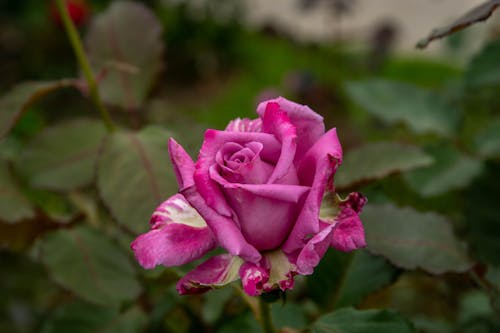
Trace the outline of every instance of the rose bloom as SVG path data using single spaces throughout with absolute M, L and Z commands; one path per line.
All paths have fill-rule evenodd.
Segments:
M 169 151 L 179 186 L 179 192 L 162 203 L 152 215 L 150 231 L 139 236 L 131 245 L 138 262 L 148 270 L 158 265 L 171 266 L 182 265 L 199 258 L 218 246 L 228 252 L 213 256 L 182 277 L 176 286 L 179 294 L 196 294 L 227 284 L 240 278 L 245 292 L 253 296 L 279 288 L 284 291 L 293 287 L 295 274 L 310 275 L 329 247 L 344 251 L 350 251 L 365 246 L 364 230 L 358 215 L 366 201 L 360 193 L 352 193 L 344 200 L 337 199 L 337 216 L 326 219 L 320 218 L 320 207 L 326 191 L 334 192 L 333 177 L 342 160 L 342 151 L 335 128 L 325 132 L 323 118 L 306 106 L 300 105 L 280 97 L 260 103 L 257 109 L 258 119 L 235 119 L 222 131 L 210 129 L 206 131 L 203 144 L 196 163 L 175 140 L 169 139 Z

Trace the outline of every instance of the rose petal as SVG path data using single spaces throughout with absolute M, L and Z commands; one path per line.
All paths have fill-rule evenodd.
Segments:
M 282 97 L 278 97 L 278 98 L 265 101 L 259 104 L 257 108 L 257 112 L 261 118 L 263 118 L 267 105 L 270 102 L 279 103 L 280 109 L 286 112 L 291 122 L 296 127 L 297 141 L 297 148 L 294 161 L 298 162 L 316 141 L 324 134 L 325 130 L 323 119 L 320 115 L 316 113 L 307 106 L 298 104 L 290 101 Z
M 312 274 L 315 266 L 317 266 L 329 247 L 333 236 L 335 231 L 336 225 L 332 224 L 325 223 L 320 225 L 324 227 L 320 232 L 310 239 L 302 249 L 299 254 L 296 262 L 297 270 L 299 274 L 308 275 Z
M 258 262 L 262 257 L 255 247 L 249 244 L 245 239 L 235 222 L 231 219 L 221 215 L 207 205 L 203 197 L 200 195 L 195 186 L 183 189 L 182 193 L 188 201 L 198 212 L 204 219 L 210 228 L 212 230 L 219 245 L 226 249 L 229 253 L 235 256 L 239 256 L 246 261 L 253 262 Z
M 269 278 L 269 272 L 264 268 L 256 265 L 252 263 L 245 263 L 240 267 L 239 274 L 242 282 L 243 288 L 246 293 L 251 296 L 256 296 L 260 295 L 263 290 L 264 284 L 268 282 Z
M 170 157 L 172 162 L 179 188 L 181 190 L 186 187 L 194 185 L 193 177 L 195 169 L 194 162 L 184 149 L 172 138 L 170 138 L 168 146 L 169 152 Z
M 228 132 L 212 130 L 207 130 L 205 134 L 205 139 L 195 166 L 194 179 L 196 186 L 199 192 L 206 201 L 207 205 L 213 209 L 218 213 L 227 217 L 232 216 L 232 211 L 216 183 L 210 178 L 209 171 L 210 166 L 215 164 L 215 156 L 225 143 L 232 142 L 242 145 L 253 141 L 262 143 L 263 148 L 260 155 L 263 160 L 272 162 L 278 159 L 281 147 L 280 143 L 271 135 L 266 133 L 246 132 Z
M 238 279 L 238 273 L 243 262 L 240 258 L 226 254 L 215 256 L 202 263 L 193 270 L 187 273 L 184 277 L 179 280 L 176 286 L 177 291 L 182 295 L 189 294 L 200 294 L 214 288 L 221 287 Z
M 331 185 L 335 171 L 342 158 L 342 150 L 335 129 L 332 129 L 323 135 L 311 148 L 304 157 L 299 167 L 298 173 L 301 185 L 312 186 L 305 200 L 303 208 L 289 237 L 283 246 L 283 250 L 288 254 L 304 247 L 308 240 L 308 236 L 317 234 L 320 230 L 319 221 L 319 213 L 321 203 L 325 189 Z
M 365 197 L 359 193 L 355 192 L 348 195 L 350 196 L 339 205 L 341 210 L 333 222 L 337 225 L 335 229 L 331 243 L 331 246 L 338 250 L 346 252 L 361 248 L 366 246 L 365 234 L 364 229 L 358 214 L 361 212 L 362 208 L 367 201 Z
M 261 119 L 236 118 L 229 123 L 224 131 L 245 132 L 261 132 L 262 123 Z
M 171 266 L 175 266 L 184 264 L 199 258 L 216 246 L 215 238 L 205 222 L 197 212 L 190 206 L 182 195 L 178 194 L 173 196 L 160 205 L 155 211 L 151 219 L 152 230 L 139 236 L 132 242 L 131 247 L 138 261 L 144 268 L 151 269 L 158 265 Z
M 277 184 L 252 184 L 232 183 L 223 178 L 216 170 L 215 166 L 211 166 L 209 170 L 210 177 L 225 189 L 241 189 L 258 196 L 289 202 L 297 203 L 304 194 L 308 192 L 310 188 L 306 186 Z
M 288 174 L 290 168 L 293 164 L 297 145 L 296 140 L 297 139 L 296 130 L 285 112 L 281 111 L 278 103 L 269 102 L 266 106 L 265 112 L 263 116 L 262 125 L 263 131 L 275 135 L 282 144 L 280 157 L 272 173 L 267 182 L 267 183 L 271 184 L 276 182 Z
M 310 188 L 294 185 L 264 184 L 259 185 L 249 184 L 229 183 L 217 173 L 216 166 L 212 166 L 210 169 L 210 176 L 223 187 L 223 192 L 228 201 L 236 214 L 242 234 L 248 242 L 254 246 L 259 250 L 268 250 L 277 248 L 281 245 L 293 227 L 298 210 L 297 205 L 301 198 Z

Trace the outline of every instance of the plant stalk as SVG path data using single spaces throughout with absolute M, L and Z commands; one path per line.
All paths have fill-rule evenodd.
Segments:
M 260 322 L 264 333 L 276 333 L 276 331 L 272 322 L 271 314 L 270 309 L 270 304 L 263 300 L 263 298 L 259 297 L 259 302 Z
M 115 127 L 109 113 L 100 97 L 95 78 L 86 55 L 84 51 L 83 44 L 76 28 L 68 13 L 67 7 L 65 4 L 65 0 L 56 0 L 57 5 L 69 40 L 82 71 L 88 86 L 90 98 L 92 99 L 100 113 L 105 126 L 108 132 L 114 132 Z

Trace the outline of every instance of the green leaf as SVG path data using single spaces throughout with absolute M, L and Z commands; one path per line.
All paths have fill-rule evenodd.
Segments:
M 212 290 L 204 295 L 205 301 L 201 310 L 201 314 L 204 321 L 210 324 L 214 324 L 222 315 L 226 304 L 234 295 L 234 290 L 231 288 L 221 288 Z
M 162 67 L 163 46 L 162 37 L 162 28 L 153 12 L 144 5 L 137 2 L 128 1 L 112 2 L 106 12 L 96 16 L 91 25 L 86 40 L 89 59 L 96 73 L 104 70 L 104 77 L 99 84 L 99 90 L 105 102 L 123 107 L 128 110 L 139 108 L 148 95 Z
M 500 198 L 500 164 L 495 162 L 486 163 L 485 171 L 467 190 L 465 194 L 465 218 L 467 229 L 467 235 L 474 257 L 480 261 L 496 265 L 500 265 L 500 241 L 500 211 L 498 208 L 498 198 Z
M 84 303 L 72 303 L 63 305 L 56 310 L 43 326 L 42 333 L 64 333 L 68 332 L 81 333 L 92 333 L 96 332 L 103 333 L 137 333 L 142 332 L 146 322 L 146 317 L 144 313 L 136 307 L 131 308 L 120 314 L 115 308 L 111 308 Z
M 96 161 L 102 140 L 105 135 L 105 128 L 99 121 L 87 119 L 78 119 L 51 127 L 41 132 L 22 152 L 15 164 L 22 174 L 26 177 L 33 187 L 64 191 L 71 190 L 88 185 L 93 181 Z
M 60 80 L 58 81 L 53 81 L 27 82 L 21 83 L 12 88 L 9 92 L 0 99 L 0 138 L 3 138 L 12 128 L 20 117 L 27 109 L 30 105 L 45 95 L 57 89 L 67 87 L 74 85 L 74 80 Z
M 494 266 L 490 265 L 488 268 L 487 275 L 486 273 L 486 278 L 499 292 L 500 290 L 500 266 Z
M 380 79 L 372 79 L 368 80 L 348 83 L 346 87 L 348 95 L 357 103 L 367 111 L 381 120 L 388 124 L 393 124 L 403 122 L 408 125 L 410 129 L 417 133 L 424 133 L 431 132 L 446 136 L 450 136 L 454 133 L 460 118 L 459 112 L 446 104 L 440 96 L 431 91 L 410 84 Z
M 337 308 L 356 305 L 362 301 L 368 295 L 388 285 L 395 280 L 398 271 L 383 258 L 371 255 L 364 250 L 359 250 L 352 253 L 347 253 L 329 250 L 315 270 L 314 274 L 307 278 L 308 289 L 312 298 L 322 306 L 329 308 Z
M 500 53 L 500 38 L 488 44 L 477 55 L 473 57 L 466 70 L 465 79 L 466 84 L 472 87 L 493 86 L 500 84 L 500 62 L 497 55 Z
M 35 214 L 34 209 L 29 201 L 22 192 L 12 176 L 7 162 L 0 160 L 0 220 L 9 223 L 14 223 L 26 219 L 34 218 Z
M 403 172 L 431 164 L 433 160 L 430 156 L 417 147 L 388 142 L 379 142 L 362 146 L 350 151 L 345 155 L 344 160 L 335 177 L 335 184 L 339 190 L 348 189 L 401 172 Z
M 307 319 L 304 307 L 303 307 L 296 303 L 287 302 L 283 303 L 279 302 L 274 302 L 271 306 L 271 315 L 273 322 L 276 327 L 286 327 L 294 329 L 301 329 L 307 326 Z
M 262 332 L 259 324 L 251 314 L 247 313 L 248 314 L 239 315 L 233 318 L 228 319 L 224 320 L 224 321 L 220 328 L 215 332 L 219 333 L 232 333 L 236 332 L 241 333 L 257 333 Z
M 117 304 L 123 301 L 129 301 L 137 297 L 141 288 L 136 278 L 134 268 L 125 254 L 106 236 L 100 232 L 87 227 L 76 227 L 78 228 L 59 230 L 46 235 L 39 241 L 41 260 L 48 269 L 51 276 L 57 283 L 71 291 L 83 299 L 100 304 Z
M 51 220 L 60 223 L 68 223 L 79 215 L 80 211 L 68 198 L 67 194 L 28 188 L 30 189 L 26 189 L 26 194 L 31 203 L 35 205 L 39 209 Z
M 500 157 L 500 117 L 490 121 L 490 123 L 478 133 L 475 139 L 475 143 L 476 149 L 482 156 L 487 157 Z
M 433 157 L 434 161 L 432 165 L 409 172 L 404 175 L 404 179 L 414 191 L 425 197 L 439 195 L 451 190 L 459 189 L 467 186 L 476 177 L 480 174 L 483 168 L 483 162 L 459 153 L 454 147 L 439 145 L 438 146 L 428 147 L 425 151 Z
M 137 233 L 147 230 L 149 218 L 156 207 L 170 195 L 174 194 L 178 190 L 167 149 L 167 141 L 169 137 L 169 132 L 158 127 L 149 127 L 138 132 L 117 132 L 110 136 L 106 141 L 98 161 L 97 179 L 98 189 L 103 200 L 119 223 Z
M 312 333 L 410 333 L 416 331 L 410 322 L 397 313 L 391 310 L 357 310 L 350 308 L 344 308 L 321 317 L 312 325 Z
M 397 266 L 407 269 L 413 269 L 420 268 L 430 273 L 437 274 L 448 272 L 463 272 L 469 269 L 472 264 L 464 248 L 464 244 L 457 239 L 448 220 L 442 216 L 435 213 L 421 213 L 409 208 L 399 208 L 391 204 L 384 205 L 369 205 L 364 208 L 361 218 L 365 227 L 367 246 L 370 251 L 384 256 Z

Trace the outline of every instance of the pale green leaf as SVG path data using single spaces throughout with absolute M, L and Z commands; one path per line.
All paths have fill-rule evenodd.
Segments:
M 417 147 L 398 143 L 384 142 L 377 143 L 367 144 L 352 150 L 345 154 L 343 162 L 335 176 L 335 185 L 340 190 L 357 186 L 398 173 L 403 172 L 431 164 L 434 159 Z
M 57 89 L 74 85 L 74 80 L 59 80 L 57 81 L 53 81 L 27 82 L 21 83 L 12 88 L 9 92 L 0 98 L 0 138 L 4 137 L 11 129 L 24 112 L 30 105 L 43 96 Z
M 368 251 L 384 256 L 397 266 L 407 269 L 415 269 L 420 268 L 430 273 L 439 274 L 447 272 L 463 272 L 469 269 L 472 264 L 468 256 L 463 243 L 455 236 L 451 225 L 447 219 L 435 213 L 422 213 L 409 208 L 399 208 L 391 204 L 384 205 L 369 205 L 365 207 L 361 216 L 365 228 Z
M 473 87 L 494 86 L 500 84 L 500 62 L 498 58 L 500 51 L 500 39 L 487 44 L 478 54 L 473 57 L 466 70 L 465 77 L 465 83 Z
M 312 325 L 312 333 L 411 333 L 416 331 L 411 323 L 396 312 L 389 310 L 357 310 L 350 308 L 344 308 L 321 317 Z
M 116 308 L 112 308 L 83 303 L 71 303 L 60 306 L 50 317 L 43 326 L 42 333 L 65 333 L 69 332 L 76 333 L 137 333 L 142 332 L 146 323 L 146 316 L 138 307 L 133 307 L 120 314 Z
M 161 25 L 151 10 L 139 2 L 125 1 L 112 2 L 105 12 L 95 17 L 89 29 L 86 41 L 90 62 L 96 73 L 104 71 L 104 77 L 99 83 L 99 90 L 105 102 L 123 107 L 128 110 L 139 108 L 148 95 L 162 67 L 163 46 Z
M 162 202 L 177 191 L 177 185 L 168 154 L 167 144 L 169 136 L 169 132 L 158 127 L 149 127 L 139 132 L 117 132 L 107 138 L 98 161 L 97 178 L 98 189 L 101 196 L 113 215 L 120 224 L 137 233 L 145 231 L 148 227 L 148 222 L 155 208 Z
M 404 175 L 404 178 L 413 190 L 423 196 L 432 196 L 442 194 L 448 191 L 462 188 L 467 186 L 476 177 L 480 174 L 483 168 L 482 161 L 467 156 L 462 154 L 452 147 L 438 145 L 438 146 L 426 148 L 426 152 L 433 157 L 434 161 L 432 165 L 414 170 Z
M 433 92 L 410 84 L 379 79 L 373 79 L 362 81 L 347 83 L 347 92 L 351 99 L 373 115 L 388 124 L 404 123 L 417 134 L 431 132 L 446 136 L 450 136 L 454 133 L 460 119 L 460 115 L 459 111 L 451 107 L 440 98 L 440 96 Z
M 130 301 L 137 297 L 141 289 L 136 277 L 135 270 L 127 255 L 103 233 L 87 227 L 78 227 L 73 229 L 63 229 L 45 235 L 40 241 L 39 245 L 41 260 L 47 268 L 51 277 L 63 287 L 70 290 L 81 298 L 95 303 L 107 305 L 115 305 L 123 301 Z
M 4 161 L 0 160 L 0 220 L 9 223 L 14 223 L 26 219 L 33 218 L 35 214 L 33 206 L 22 192 L 19 187 L 9 169 L 8 163 Z
M 94 180 L 95 164 L 102 141 L 105 135 L 105 129 L 100 121 L 87 119 L 77 119 L 48 128 L 35 137 L 32 141 L 22 152 L 15 164 L 22 174 L 26 177 L 33 187 L 64 191 L 70 190 L 88 185 Z

